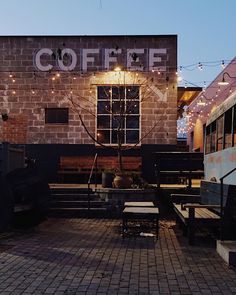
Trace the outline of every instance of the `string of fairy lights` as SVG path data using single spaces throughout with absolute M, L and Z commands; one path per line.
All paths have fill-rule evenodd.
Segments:
M 197 87 L 201 87 L 202 91 L 197 97 L 191 105 L 191 111 L 188 110 L 188 107 L 184 107 L 183 118 L 178 120 L 177 125 L 177 134 L 179 138 L 186 138 L 188 133 L 194 128 L 197 119 L 208 118 L 213 106 L 217 106 L 221 101 L 217 98 L 220 96 L 227 97 L 235 90 L 236 86 L 236 80 L 232 82 L 228 86 L 223 88 L 219 84 L 213 83 L 209 85 L 207 84 L 213 82 L 211 81 L 190 82 L 183 78 L 184 74 L 184 70 L 186 72 L 197 70 L 200 72 L 202 72 L 208 68 L 218 67 L 219 72 L 224 71 L 225 67 L 230 63 L 231 65 L 236 64 L 236 59 L 232 60 L 222 60 L 206 62 L 201 62 L 190 64 L 186 66 L 179 66 L 176 73 L 178 77 L 179 85 L 187 88 L 190 86 Z M 206 90 L 208 93 L 210 89 L 211 95 L 206 97 Z
M 219 86 L 215 84 L 208 84 L 212 82 L 204 80 L 196 82 L 189 81 L 183 78 L 189 72 L 198 71 L 203 72 L 214 67 L 219 69 L 219 71 L 223 71 L 228 64 L 236 64 L 236 60 L 222 59 L 222 60 L 198 62 L 187 65 L 182 65 L 178 66 L 176 72 L 178 85 L 187 88 L 192 86 L 197 87 L 201 87 L 202 91 L 197 100 L 196 100 L 191 112 L 187 112 L 187 109 L 184 110 L 184 118 L 178 122 L 177 129 L 178 137 L 185 137 L 188 132 L 193 128 L 197 117 L 201 118 L 203 117 L 209 116 L 210 111 L 220 92 L 224 92 L 225 97 L 231 94 L 236 88 L 236 81 L 223 89 Z M 31 95 L 35 95 L 40 92 L 45 91 L 54 95 L 57 90 L 63 90 L 58 87 L 55 87 L 55 83 L 63 78 L 68 79 L 68 73 L 70 80 L 64 90 L 71 94 L 74 92 L 73 86 L 77 79 L 86 75 L 86 74 L 79 71 L 71 71 L 67 72 L 51 71 L 42 73 L 35 71 L 15 71 L 17 72 L 9 71 L 2 71 L 0 70 L 0 97 L 2 91 L 6 95 L 16 95 L 22 91 L 30 91 Z M 23 73 L 28 73 L 30 78 L 29 79 L 31 83 L 28 85 L 21 85 L 17 78 L 21 79 Z M 44 89 L 40 88 L 37 88 L 37 79 L 47 79 Z M 206 89 L 215 89 L 215 94 L 210 98 L 206 98 L 205 93 Z M 168 90 L 168 79 L 165 79 L 166 86 L 166 90 Z M 49 79 L 53 83 L 49 84 Z M 168 68 L 169 72 L 172 68 Z M 91 73 L 87 73 L 87 75 L 91 75 Z M 94 71 L 94 76 L 97 74 Z M 158 75 L 160 75 L 158 70 Z

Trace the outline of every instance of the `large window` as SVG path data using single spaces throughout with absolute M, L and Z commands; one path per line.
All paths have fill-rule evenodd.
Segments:
M 98 86 L 97 91 L 97 139 L 104 144 L 117 144 L 118 140 L 118 131 L 120 135 L 122 143 L 127 144 L 134 144 L 138 142 L 140 137 L 140 91 L 139 86 Z
M 45 111 L 45 123 L 48 124 L 68 124 L 68 115 L 69 113 L 68 108 L 46 108 Z

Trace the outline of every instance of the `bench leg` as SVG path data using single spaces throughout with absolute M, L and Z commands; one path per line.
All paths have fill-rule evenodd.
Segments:
M 189 245 L 194 245 L 195 239 L 195 209 L 193 208 L 189 208 L 189 215 L 188 232 L 188 237 Z
M 159 232 L 159 216 L 157 216 L 156 219 L 156 240 L 158 240 Z
M 127 220 L 124 215 L 123 213 L 123 216 L 122 221 L 123 219 L 122 226 L 122 238 L 124 238 L 125 232 L 126 230 L 127 232 Z

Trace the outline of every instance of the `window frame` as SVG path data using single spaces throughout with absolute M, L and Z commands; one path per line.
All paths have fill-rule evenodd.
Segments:
M 110 135 L 109 136 L 109 143 L 101 143 L 107 146 L 117 146 L 117 142 L 113 142 L 113 136 L 115 132 L 115 128 L 112 128 L 112 123 L 113 117 L 111 113 L 107 114 L 98 113 L 98 106 L 99 102 L 103 102 L 108 100 L 103 98 L 99 100 L 98 94 L 99 96 L 99 87 L 106 87 L 110 88 L 111 92 L 109 96 L 109 107 L 111 110 L 113 99 L 112 95 L 113 93 L 112 88 L 118 87 L 123 87 L 125 90 L 125 96 L 124 100 L 125 104 L 125 110 L 126 110 L 128 100 L 129 101 L 137 101 L 139 105 L 138 106 L 138 112 L 133 114 L 128 115 L 129 118 L 131 116 L 138 117 L 138 128 L 127 128 L 127 118 L 126 111 L 125 111 L 124 126 L 125 124 L 124 133 L 124 142 L 121 144 L 124 146 L 133 146 L 131 145 L 140 146 L 141 144 L 140 140 L 141 138 L 141 86 L 136 84 L 116 85 L 118 84 L 108 84 L 104 85 L 97 85 L 96 90 L 96 116 L 95 120 L 96 120 L 95 124 L 96 138 L 99 141 L 98 135 L 99 131 L 109 131 Z M 110 128 L 98 128 L 98 120 L 99 116 L 107 116 L 105 115 L 110 116 Z M 126 92 L 129 87 L 137 87 L 138 89 L 138 99 L 127 98 L 127 94 Z M 138 140 L 135 142 L 127 142 L 126 132 L 128 131 L 137 131 L 138 135 Z M 113 100 L 115 101 L 119 102 L 121 100 L 118 98 Z M 95 144 L 99 145 L 98 143 Z

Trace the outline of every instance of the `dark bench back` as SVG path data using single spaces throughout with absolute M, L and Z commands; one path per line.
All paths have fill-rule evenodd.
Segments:
M 75 170 L 83 172 L 90 171 L 92 167 L 94 158 L 93 156 L 61 156 L 60 158 L 59 169 L 64 170 L 71 170 L 71 171 Z M 107 169 L 117 169 L 118 167 L 118 157 L 116 156 L 98 156 L 97 161 L 97 165 L 98 169 L 100 172 Z M 124 169 L 127 171 L 135 171 L 140 172 L 141 170 L 142 162 L 142 158 L 139 156 L 123 156 L 122 158 Z
M 221 187 L 220 183 L 202 180 L 201 183 L 200 193 L 201 197 L 201 203 L 203 204 L 216 205 L 220 205 L 221 199 Z M 236 185 L 223 184 L 223 199 L 224 215 L 236 219 Z M 220 209 L 216 211 L 220 212 Z
M 155 167 L 157 171 L 191 171 L 202 170 L 204 169 L 203 164 L 203 153 L 193 152 L 155 152 L 154 155 L 154 161 Z

